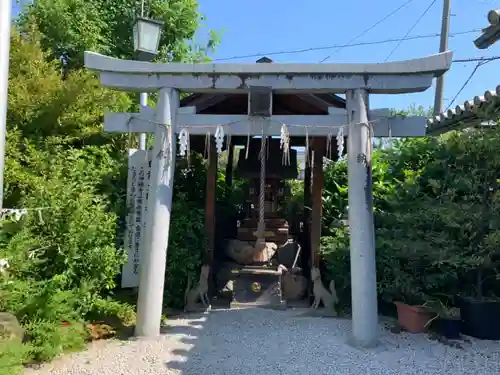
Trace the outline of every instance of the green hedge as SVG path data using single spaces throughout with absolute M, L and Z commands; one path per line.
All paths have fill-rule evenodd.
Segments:
M 472 296 L 494 298 L 500 293 L 497 277 L 500 256 L 500 196 L 498 192 L 498 176 L 500 176 L 499 129 L 454 132 L 440 137 L 397 141 L 391 148 L 377 151 L 374 160 L 374 182 L 377 272 L 378 276 L 377 290 L 380 298 L 387 301 L 404 300 L 410 303 L 420 303 L 436 298 L 451 302 L 456 294 Z M 347 204 L 346 167 L 344 162 L 330 164 L 325 175 L 326 194 L 325 211 L 329 216 L 325 218 L 324 237 L 322 241 L 322 254 L 331 278 L 335 279 L 345 302 L 350 304 L 350 280 L 348 238 L 347 228 L 342 228 L 338 220 Z

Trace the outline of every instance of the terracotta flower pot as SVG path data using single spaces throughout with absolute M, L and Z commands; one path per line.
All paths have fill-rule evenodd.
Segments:
M 424 308 L 420 306 L 413 306 L 406 304 L 402 302 L 394 302 L 397 308 L 398 317 L 398 321 L 401 327 L 407 331 L 411 333 L 421 333 L 426 331 L 426 325 L 432 317 L 432 315 L 429 311 Z

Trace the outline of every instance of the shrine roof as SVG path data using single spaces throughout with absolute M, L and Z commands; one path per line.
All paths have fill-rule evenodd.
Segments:
M 444 133 L 448 131 L 469 127 L 486 126 L 491 125 L 492 114 L 500 112 L 500 84 L 495 89 L 486 91 L 483 95 L 477 96 L 470 100 L 465 101 L 462 105 L 458 105 L 454 108 L 449 109 L 436 116 L 430 117 L 427 121 L 427 135 L 436 135 Z
M 340 96 L 333 94 L 273 94 L 273 114 L 278 115 L 294 114 L 311 115 L 328 114 L 328 107 L 345 108 L 345 99 Z M 248 114 L 248 98 L 247 94 L 219 94 L 197 93 L 187 96 L 181 100 L 181 107 L 188 106 L 195 106 L 198 114 Z

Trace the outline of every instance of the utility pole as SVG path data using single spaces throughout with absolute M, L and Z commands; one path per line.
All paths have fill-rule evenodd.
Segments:
M 440 40 L 440 52 L 445 52 L 448 48 L 448 42 L 450 21 L 451 1 L 449 0 L 443 0 L 443 7 L 442 20 Z M 444 79 L 445 75 L 444 74 L 436 79 L 436 89 L 434 107 L 434 115 L 439 115 L 443 111 L 444 91 Z
M 6 135 L 7 109 L 8 105 L 8 86 L 9 70 L 10 48 L 11 13 L 12 3 L 13 2 L 5 0 L 6 1 L 0 1 L 0 209 L 3 209 L 4 164 L 5 155 Z

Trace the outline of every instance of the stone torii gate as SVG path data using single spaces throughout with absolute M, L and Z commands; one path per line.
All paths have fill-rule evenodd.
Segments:
M 136 333 L 139 336 L 155 336 L 159 334 L 162 309 L 162 303 L 176 153 L 176 134 L 189 127 L 189 134 L 205 135 L 208 127 L 226 126 L 230 135 L 257 135 L 280 136 L 283 124 L 287 125 L 290 136 L 333 137 L 346 125 L 348 129 L 348 160 L 350 248 L 352 291 L 352 340 L 355 345 L 366 347 L 375 345 L 377 340 L 378 322 L 371 170 L 371 137 L 405 137 L 426 136 L 426 119 L 422 117 L 390 117 L 388 111 L 368 111 L 368 94 L 398 94 L 424 91 L 430 87 L 433 79 L 445 73 L 451 67 L 452 51 L 414 60 L 376 64 L 218 64 L 156 63 L 122 60 L 86 51 L 85 56 L 85 67 L 99 72 L 101 84 L 112 89 L 139 92 L 160 92 L 156 109 L 147 108 L 139 113 L 108 113 L 105 117 L 105 130 L 116 132 L 154 133 L 154 140 L 151 183 L 149 191 L 147 223 L 140 276 Z M 197 114 L 194 107 L 180 108 L 179 92 L 200 93 L 248 93 L 250 109 L 253 92 L 268 93 L 270 107 L 267 113 L 256 116 L 249 111 L 249 115 L 211 115 Z M 272 115 L 272 94 L 316 94 L 320 93 L 346 94 L 346 109 L 330 108 L 327 115 Z M 319 244 L 320 228 L 310 235 Z M 321 211 L 321 196 L 318 202 L 313 202 L 313 207 Z

